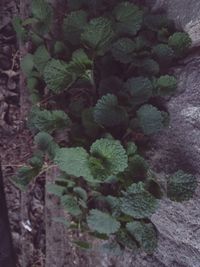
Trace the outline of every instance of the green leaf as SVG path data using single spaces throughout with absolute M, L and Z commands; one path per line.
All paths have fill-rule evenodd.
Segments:
M 110 215 L 99 210 L 95 209 L 91 210 L 88 216 L 87 217 L 87 223 L 89 227 L 92 231 L 97 231 L 98 233 L 105 234 L 109 235 L 110 234 L 117 232 L 120 227 L 120 223 L 114 218 Z
M 23 59 L 21 61 L 20 66 L 23 72 L 26 76 L 26 77 L 30 77 L 32 73 L 34 66 L 34 60 L 33 60 L 34 58 L 32 54 L 28 53 L 27 53 L 25 57 L 23 57 Z
M 93 179 L 89 166 L 89 156 L 86 150 L 81 147 L 76 147 L 74 148 L 62 148 L 57 151 L 54 161 L 58 165 L 60 169 L 70 175 L 72 175 L 76 177 L 84 177 L 86 180 L 93 181 Z
M 82 41 L 87 47 L 92 49 L 96 54 L 101 56 L 105 54 L 105 52 L 109 50 L 112 41 L 114 36 L 114 32 L 113 30 L 111 21 L 106 18 L 100 17 L 99 18 L 95 18 L 91 20 L 89 24 L 84 30 L 84 31 L 81 36 Z
M 104 139 L 102 138 L 93 143 L 90 149 L 90 153 L 95 157 L 100 159 L 103 160 L 103 164 L 106 168 L 107 173 L 110 175 L 114 175 L 119 173 L 120 172 L 125 171 L 123 170 L 127 167 L 127 163 L 128 159 L 125 150 L 118 140 L 114 140 Z
M 153 86 L 151 82 L 148 78 L 144 77 L 140 76 L 142 77 L 134 77 L 129 79 L 125 84 L 125 88 L 130 94 L 133 98 L 131 98 L 131 104 L 135 106 L 136 105 L 141 104 L 147 102 L 152 95 L 152 92 Z
M 126 152 L 128 156 L 132 156 L 136 154 L 137 150 L 137 147 L 135 143 L 133 142 L 128 142 L 126 145 Z
M 154 224 L 148 223 L 138 222 L 134 221 L 136 222 L 131 222 L 126 225 L 126 227 L 128 231 L 134 238 L 139 244 L 144 251 L 149 254 L 152 254 L 155 250 L 157 246 L 157 233 L 153 225 Z
M 16 33 L 18 40 L 22 41 L 22 42 L 26 41 L 27 36 L 27 32 L 25 28 L 23 27 L 21 18 L 16 16 L 17 17 L 14 17 L 12 21 L 12 25 Z
M 128 34 L 133 36 L 134 35 L 140 30 L 142 23 L 143 17 L 143 13 L 139 8 L 139 7 L 131 3 L 127 2 L 122 2 L 117 5 L 114 10 L 114 14 L 117 24 L 117 31 L 121 34 Z
M 135 50 L 135 44 L 131 39 L 127 38 L 119 38 L 112 46 L 112 47 L 111 51 L 114 58 L 118 61 L 122 63 L 130 63 L 132 61 L 132 57 Z
M 145 135 L 150 135 L 160 131 L 164 126 L 164 117 L 163 117 L 161 112 L 155 107 L 151 105 L 147 104 L 140 107 L 141 108 L 137 111 L 137 115 L 139 122 L 139 123 Z
M 125 110 L 120 106 L 119 106 L 117 97 L 116 96 L 111 94 L 106 94 L 108 95 L 104 95 L 101 99 L 99 99 L 95 107 L 94 108 L 94 118 L 97 123 L 104 126 L 109 127 L 117 126 L 118 125 L 127 123 L 128 116 Z
M 107 255 L 112 255 L 116 256 L 123 255 L 123 252 L 120 246 L 117 242 L 112 240 L 113 241 L 109 241 L 105 243 L 101 246 L 101 250 L 105 253 L 109 254 Z
M 35 126 L 38 130 L 48 132 L 50 133 L 54 131 L 55 130 L 63 129 L 69 127 L 71 123 L 70 119 L 66 113 L 61 110 L 55 110 L 51 111 L 47 110 L 38 110 L 38 112 L 36 112 L 33 122 Z
M 75 11 L 68 14 L 64 20 L 63 28 L 63 32 L 65 40 L 69 42 L 73 45 L 78 45 L 80 42 L 81 33 L 82 33 L 84 29 L 87 24 L 87 16 L 88 16 L 86 12 L 82 10 L 78 10 L 80 11 Z
M 79 241 L 75 241 L 71 242 L 74 243 L 78 248 L 86 250 L 90 250 L 92 247 L 93 246 L 89 243 L 84 241 L 78 240 Z
M 166 95 L 172 93 L 176 90 L 177 86 L 177 80 L 174 76 L 166 75 L 162 75 L 164 76 L 160 76 L 157 80 L 156 85 L 158 89 L 158 93 L 161 95 Z
M 47 133 L 45 132 L 41 132 L 37 134 L 34 138 L 35 143 L 38 147 L 40 150 L 45 151 L 47 150 L 50 144 L 53 140 L 53 137 Z
M 44 79 L 49 89 L 53 91 L 53 92 L 57 94 L 64 90 L 68 88 L 73 84 L 76 79 L 76 74 L 71 73 L 71 72 L 69 69 L 69 65 L 62 61 L 53 59 L 49 61 L 45 67 L 44 72 Z
M 137 249 L 137 244 L 136 242 L 125 229 L 119 229 L 121 230 L 117 233 L 116 238 L 119 244 L 123 246 L 124 248 L 126 247 L 132 250 L 132 251 L 136 251 Z
M 193 175 L 186 173 L 181 170 L 178 171 L 169 177 L 167 185 L 167 194 L 168 196 L 171 200 L 180 202 L 188 200 L 192 197 L 195 192 L 195 190 L 197 186 L 197 182 L 196 177 L 193 176 Z
M 47 184 L 46 187 L 47 192 L 49 193 L 57 196 L 60 197 L 65 193 L 65 188 L 62 186 L 55 184 Z
M 136 179 L 137 180 L 142 180 L 146 178 L 147 171 L 148 169 L 148 165 L 144 158 L 139 155 L 133 155 L 133 156 L 129 158 L 128 169 L 128 175 L 131 177 Z
M 87 201 L 88 195 L 87 197 L 87 192 L 85 191 L 86 190 L 80 187 L 74 187 L 73 190 L 73 192 L 77 194 L 82 200 Z
M 152 52 L 155 56 L 158 61 L 162 64 L 164 63 L 168 65 L 171 63 L 174 57 L 174 53 L 173 49 L 166 44 L 159 44 L 157 45 L 152 48 Z
M 46 48 L 45 45 L 40 45 L 42 46 L 39 46 L 34 54 L 34 55 L 33 59 L 35 68 L 42 74 L 43 74 L 44 69 L 47 63 L 50 59 L 51 58 L 49 53 Z
M 144 185 L 142 182 L 140 182 L 136 184 L 135 183 L 130 186 L 124 194 L 124 195 L 121 199 L 121 210 L 124 214 L 132 216 L 137 219 L 147 218 L 148 217 L 152 215 L 155 211 L 158 205 L 156 198 L 153 197 L 150 193 L 145 190 Z
M 82 212 L 78 204 L 76 199 L 73 196 L 69 195 L 65 195 L 61 197 L 61 203 L 66 210 L 73 216 L 77 216 L 81 215 Z
M 171 36 L 169 38 L 168 43 L 170 47 L 174 50 L 177 56 L 181 56 L 185 54 L 191 45 L 192 43 L 191 39 L 188 34 L 189 33 L 181 32 L 176 32 Z
M 155 60 L 151 59 L 145 59 L 141 61 L 141 65 L 139 67 L 140 71 L 145 74 L 148 75 L 157 75 L 159 73 L 160 69 L 159 65 Z

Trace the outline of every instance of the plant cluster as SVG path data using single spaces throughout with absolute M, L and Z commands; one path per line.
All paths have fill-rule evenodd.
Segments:
M 44 170 L 56 165 L 61 171 L 54 184 L 47 185 L 47 190 L 59 197 L 61 203 L 71 216 L 71 223 L 59 217 L 57 221 L 63 222 L 67 227 L 80 230 L 107 241 L 103 248 L 115 251 L 126 248 L 133 250 L 140 248 L 151 255 L 157 244 L 157 231 L 150 218 L 155 211 L 164 192 L 160 188 L 159 181 L 142 155 L 144 144 L 150 135 L 159 133 L 169 122 L 169 114 L 160 104 L 166 96 L 174 95 L 177 85 L 177 80 L 171 73 L 169 68 L 185 55 L 192 42 L 186 32 L 177 32 L 173 23 L 163 14 L 154 14 L 144 5 L 137 5 L 132 1 L 102 0 L 68 0 L 66 13 L 62 21 L 58 21 L 50 4 L 42 0 L 33 0 L 31 8 L 31 16 L 23 21 L 19 18 L 14 18 L 13 25 L 21 42 L 31 42 L 31 49 L 21 62 L 21 67 L 27 78 L 27 86 L 33 106 L 28 119 L 28 125 L 34 135 L 34 140 L 37 150 L 26 166 L 19 169 L 13 180 L 20 188 L 25 189 L 30 181 Z M 192 197 L 197 183 L 195 177 L 180 170 L 168 177 L 167 194 L 171 200 L 184 201 Z M 91 245 L 81 241 L 75 241 L 75 244 L 87 249 Z M 112 243 L 108 240 L 112 235 Z

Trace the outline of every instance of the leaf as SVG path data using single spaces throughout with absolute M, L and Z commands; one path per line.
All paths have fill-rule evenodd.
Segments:
M 131 39 L 127 38 L 119 38 L 112 46 L 111 51 L 114 58 L 118 61 L 125 64 L 128 63 L 130 63 L 132 61 L 132 57 L 135 50 L 135 44 Z
M 47 132 L 51 133 L 55 130 L 63 129 L 69 127 L 71 123 L 69 116 L 64 112 L 61 110 L 55 110 L 51 111 L 47 110 L 38 110 L 36 113 L 34 118 L 32 122 L 33 122 L 35 126 L 38 130 Z
M 177 86 L 177 79 L 173 76 L 168 75 L 164 75 L 162 76 L 161 76 L 157 79 L 156 84 L 156 85 L 158 89 L 158 93 L 161 95 L 166 95 L 172 93 L 176 90 Z
M 49 193 L 57 196 L 60 197 L 65 193 L 65 188 L 62 186 L 55 184 L 47 184 L 46 187 L 47 192 Z
M 173 49 L 166 44 L 159 44 L 157 45 L 152 48 L 152 52 L 155 56 L 158 61 L 162 64 L 164 63 L 168 65 L 171 63 L 174 58 L 174 53 Z
M 118 256 L 123 254 L 122 250 L 119 244 L 115 241 L 116 242 L 110 241 L 107 242 L 103 244 L 102 243 L 101 249 L 103 252 L 108 254 L 109 255 L 113 255 Z
M 14 17 L 12 21 L 12 25 L 16 33 L 17 37 L 17 39 L 23 42 L 26 41 L 27 36 L 27 32 L 25 28 L 23 27 L 21 18 L 16 16 L 17 17 Z
M 74 187 L 73 190 L 73 192 L 77 194 L 82 200 L 87 201 L 88 195 L 87 197 L 87 192 L 85 191 L 86 190 L 80 187 Z
M 32 73 L 34 66 L 33 55 L 29 53 L 28 52 L 24 58 L 23 56 L 23 59 L 21 61 L 20 66 L 23 72 L 26 76 L 26 77 L 30 77 Z
M 42 46 L 39 46 L 34 54 L 33 59 L 35 68 L 42 74 L 43 74 L 44 69 L 47 63 L 51 58 L 49 53 L 44 45 L 40 45 Z
M 81 215 L 82 212 L 78 204 L 76 199 L 73 196 L 69 195 L 65 195 L 61 197 L 61 203 L 63 206 L 71 215 L 76 217 L 77 216 Z
M 95 157 L 103 160 L 103 164 L 105 164 L 107 173 L 110 175 L 114 175 L 119 173 L 120 172 L 125 171 L 123 170 L 127 167 L 127 163 L 128 159 L 125 150 L 118 140 L 114 140 L 104 139 L 102 138 L 93 143 L 90 149 L 90 153 Z
M 94 117 L 95 121 L 99 124 L 107 127 L 111 127 L 126 123 L 128 118 L 128 116 L 125 110 L 120 106 L 119 106 L 117 97 L 116 96 L 111 94 L 106 94 L 108 95 L 104 95 L 101 99 L 99 99 L 95 107 L 94 108 Z
M 81 39 L 84 45 L 93 50 L 97 55 L 101 56 L 105 54 L 109 49 L 111 45 L 111 43 L 114 37 L 114 32 L 113 30 L 111 21 L 107 18 L 99 17 L 100 18 L 95 18 L 91 20 L 89 24 L 84 30 L 84 31 L 81 36 Z
M 142 182 L 140 182 L 136 184 L 135 183 L 130 186 L 127 190 L 127 192 L 124 192 L 124 196 L 121 199 L 121 210 L 124 214 L 132 216 L 137 219 L 140 219 L 147 218 L 152 215 L 155 211 L 158 205 L 157 204 L 157 200 L 150 193 L 145 190 L 144 185 Z
M 157 233 L 153 225 L 154 224 L 140 222 L 134 221 L 136 222 L 131 222 L 126 225 L 126 227 L 128 231 L 135 239 L 144 250 L 146 253 L 151 254 L 154 252 L 157 246 Z
M 170 47 L 174 50 L 177 56 L 181 56 L 185 54 L 191 45 L 192 43 L 190 36 L 185 32 L 175 32 L 174 34 L 169 37 L 168 43 Z
M 126 152 L 129 158 L 129 156 L 131 156 L 135 155 L 137 151 L 137 147 L 135 143 L 133 142 L 128 142 L 126 145 Z
M 140 76 L 141 77 L 135 77 L 128 79 L 126 83 L 125 84 L 125 88 L 130 94 L 132 98 L 131 99 L 131 104 L 135 106 L 136 105 L 141 104 L 147 102 L 152 95 L 152 91 L 153 87 L 151 82 L 148 78 Z
M 27 188 L 29 184 L 33 179 L 34 178 L 38 175 L 38 169 L 32 168 L 33 167 L 23 166 L 17 171 L 16 175 L 11 178 L 11 180 L 20 190 L 25 191 Z
M 116 238 L 119 244 L 125 248 L 126 247 L 132 250 L 132 251 L 136 251 L 137 249 L 137 244 L 136 242 L 125 229 L 120 229 L 120 231 L 116 234 Z
M 117 232 L 120 227 L 120 223 L 114 218 L 110 215 L 101 211 L 96 209 L 92 209 L 87 217 L 87 223 L 89 227 L 92 231 L 97 231 L 98 233 L 105 234 L 109 235 L 110 234 Z
M 86 250 L 90 250 L 92 247 L 93 246 L 89 243 L 84 241 L 78 240 L 71 242 L 74 243 L 78 248 Z
M 144 180 L 146 177 L 147 172 L 148 168 L 149 168 L 147 163 L 144 158 L 139 155 L 133 155 L 133 156 L 129 158 L 128 168 L 127 173 L 128 171 L 127 175 L 137 180 Z
M 141 72 L 147 75 L 157 75 L 159 73 L 160 69 L 159 65 L 155 60 L 151 59 L 146 59 L 141 61 L 141 65 L 139 67 Z
M 169 177 L 167 185 L 167 194 L 168 196 L 171 200 L 180 202 L 188 200 L 192 197 L 195 192 L 195 190 L 197 186 L 197 182 L 196 177 L 193 176 L 193 175 L 186 173 L 181 170 L 178 171 Z
M 63 32 L 65 40 L 69 42 L 73 45 L 78 45 L 80 42 L 81 33 L 82 33 L 84 29 L 87 24 L 87 16 L 88 16 L 86 12 L 82 10 L 78 10 L 80 11 L 75 11 L 68 14 L 64 20 L 63 28 Z
M 138 116 L 139 123 L 145 135 L 150 135 L 160 131 L 164 126 L 164 119 L 161 112 L 155 107 L 151 105 L 147 104 L 140 107 L 140 108 L 137 112 L 137 118 Z
M 143 17 L 143 13 L 139 8 L 139 7 L 131 3 L 127 2 L 123 2 L 121 3 L 120 3 L 115 7 L 114 12 L 113 11 L 116 20 L 117 26 L 117 31 L 121 34 L 128 34 L 132 36 L 136 35 L 136 33 L 140 30 L 142 23 Z
M 57 94 L 66 89 L 70 87 L 76 79 L 76 75 L 70 72 L 69 67 L 69 65 L 62 61 L 53 59 L 49 61 L 45 67 L 44 72 L 44 79 L 49 89 L 53 91 L 53 92 Z
M 89 156 L 86 150 L 81 147 L 76 147 L 74 148 L 62 148 L 57 151 L 54 161 L 58 165 L 60 169 L 70 175 L 72 175 L 76 177 L 84 177 L 87 181 L 92 181 L 93 179 L 89 166 Z

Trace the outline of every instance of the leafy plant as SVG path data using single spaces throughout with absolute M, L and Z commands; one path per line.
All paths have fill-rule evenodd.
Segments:
M 161 132 L 168 125 L 169 115 L 161 105 L 156 105 L 160 99 L 175 92 L 177 85 L 176 77 L 169 75 L 169 67 L 174 65 L 186 53 L 192 41 L 185 32 L 177 32 L 172 22 L 163 14 L 152 14 L 148 8 L 142 5 L 138 6 L 129 1 L 114 1 L 68 0 L 68 10 L 58 26 L 59 30 L 55 32 L 52 26 L 53 8 L 44 0 L 32 0 L 31 16 L 24 21 L 18 18 L 14 18 L 13 25 L 21 42 L 32 41 L 32 46 L 29 52 L 21 61 L 21 68 L 27 78 L 27 85 L 33 106 L 28 119 L 28 126 L 35 136 L 34 140 L 37 150 L 34 156 L 28 161 L 27 165 L 18 170 L 13 180 L 18 187 L 25 189 L 33 178 L 56 165 L 60 170 L 60 176 L 51 184 L 46 187 L 49 193 L 54 194 L 71 216 L 71 223 L 63 218 L 54 219 L 58 222 L 63 223 L 66 227 L 81 230 L 106 241 L 112 235 L 112 244 L 109 240 L 103 246 L 104 250 L 119 254 L 126 247 L 132 250 L 140 248 L 151 255 L 157 244 L 157 230 L 151 222 L 151 216 L 155 211 L 163 194 L 158 179 L 145 159 L 140 144 L 145 142 L 149 135 Z M 191 199 L 197 184 L 195 176 L 179 171 L 168 178 L 167 194 L 171 200 L 182 201 Z M 73 244 L 84 249 L 90 249 L 91 245 L 82 240 L 74 240 Z

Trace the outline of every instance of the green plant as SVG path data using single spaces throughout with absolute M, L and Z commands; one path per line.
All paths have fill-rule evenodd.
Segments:
M 33 177 L 56 165 L 60 170 L 60 175 L 53 184 L 47 186 L 48 191 L 60 198 L 61 204 L 71 215 L 71 223 L 61 218 L 54 219 L 70 227 L 76 228 L 106 241 L 111 234 L 114 239 L 113 243 L 104 245 L 104 249 L 117 252 L 126 247 L 133 250 L 141 248 L 148 253 L 153 253 L 157 243 L 157 232 L 150 218 L 158 206 L 159 200 L 164 192 L 160 188 L 158 179 L 141 154 L 140 140 L 160 131 L 168 125 L 169 114 L 154 104 L 156 99 L 169 95 L 173 95 L 177 86 L 176 78 L 168 74 L 169 66 L 174 65 L 179 58 L 185 55 L 192 41 L 186 33 L 176 31 L 172 22 L 168 20 L 164 14 L 153 14 L 143 5 L 137 6 L 130 1 L 104 0 L 98 1 L 84 0 L 68 1 L 68 12 L 61 23 L 53 26 L 53 8 L 43 0 L 33 0 L 31 17 L 23 21 L 16 17 L 13 23 L 18 36 L 23 41 L 28 40 L 32 42 L 32 48 L 21 62 L 21 67 L 27 78 L 27 85 L 33 106 L 28 119 L 28 126 L 35 136 L 34 140 L 38 150 L 25 167 L 21 168 L 12 180 L 24 190 Z M 169 177 L 167 193 L 172 200 L 183 201 L 192 197 L 196 187 L 196 178 L 180 171 Z M 82 241 L 74 241 L 74 244 L 89 250 L 90 245 Z M 60 29 L 55 36 L 53 29 L 56 25 Z M 133 137 L 140 136 L 139 140 Z

